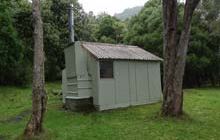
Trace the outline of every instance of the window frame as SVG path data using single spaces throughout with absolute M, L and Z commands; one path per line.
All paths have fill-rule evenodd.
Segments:
M 99 63 L 99 78 L 102 79 L 114 79 L 114 61 L 112 60 L 100 60 Z M 111 70 L 112 74 L 111 72 L 111 76 L 102 76 L 101 72 L 103 64 L 106 65 L 107 64 L 111 64 L 108 66 L 112 66 L 108 68 L 111 68 L 110 72 Z

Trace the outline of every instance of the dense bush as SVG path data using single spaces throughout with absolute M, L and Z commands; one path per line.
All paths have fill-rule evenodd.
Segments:
M 2 0 L 0 4 L 0 84 L 17 84 L 19 85 L 28 83 L 30 79 L 31 70 L 30 67 L 29 62 L 25 60 L 25 49 L 21 41 L 18 36 L 17 32 L 13 25 L 13 19 L 12 4 L 5 0 Z
M 45 69 L 46 80 L 52 81 L 61 79 L 61 71 L 65 66 L 63 50 L 68 46 L 67 12 L 68 5 L 70 2 L 74 4 L 74 9 L 75 25 L 74 27 L 76 40 L 91 41 L 109 43 L 121 43 L 137 45 L 161 57 L 163 56 L 163 34 L 162 11 L 161 0 L 149 0 L 145 5 L 139 14 L 125 21 L 121 21 L 109 15 L 104 13 L 94 17 L 93 12 L 85 13 L 83 9 L 77 0 L 43 0 L 42 3 L 41 9 L 43 20 L 45 56 L 46 56 Z M 33 51 L 33 42 L 32 35 L 33 29 L 32 24 L 31 3 L 27 0 L 20 0 L 14 1 L 2 0 L 0 4 L 0 84 L 25 84 L 31 82 Z M 190 39 L 184 81 L 184 85 L 188 87 L 199 86 L 210 84 L 215 85 L 220 84 L 220 22 L 219 13 L 220 5 L 218 0 L 203 0 L 195 12 L 192 24 L 192 31 Z M 180 17 L 183 16 L 183 4 L 179 4 L 179 11 Z M 183 19 L 179 18 L 177 22 L 181 23 Z

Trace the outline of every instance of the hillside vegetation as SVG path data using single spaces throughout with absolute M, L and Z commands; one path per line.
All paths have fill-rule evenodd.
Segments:
M 115 17 L 119 19 L 124 21 L 125 20 L 130 18 L 136 15 L 140 12 L 143 7 L 144 6 L 135 6 L 137 7 L 129 8 L 125 9 L 122 13 L 118 13 L 114 15 Z

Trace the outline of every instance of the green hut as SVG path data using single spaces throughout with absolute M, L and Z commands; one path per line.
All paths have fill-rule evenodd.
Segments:
M 100 43 L 82 42 L 77 42 L 66 49 L 65 50 L 65 68 L 62 73 L 62 84 L 63 102 L 68 109 L 75 110 L 79 109 L 82 107 L 94 106 L 99 111 L 118 108 L 139 105 L 155 103 L 161 100 L 161 94 L 160 63 L 162 59 L 136 46 L 122 45 Z

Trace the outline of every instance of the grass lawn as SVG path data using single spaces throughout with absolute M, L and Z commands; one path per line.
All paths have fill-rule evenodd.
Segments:
M 65 111 L 62 107 L 62 102 L 58 96 L 52 94 L 52 90 L 60 90 L 60 83 L 49 83 L 47 86 L 47 91 L 49 95 L 48 108 L 45 119 L 44 126 L 51 136 L 51 139 L 60 140 L 220 140 L 220 88 L 213 88 L 195 89 L 185 90 L 185 94 L 184 109 L 187 115 L 180 119 L 166 118 L 162 118 L 157 115 L 160 109 L 161 103 L 127 108 L 101 112 L 86 113 L 77 113 Z M 31 88 L 4 87 L 0 87 L 0 140 L 14 139 L 23 132 L 23 130 L 29 118 L 31 103 Z

